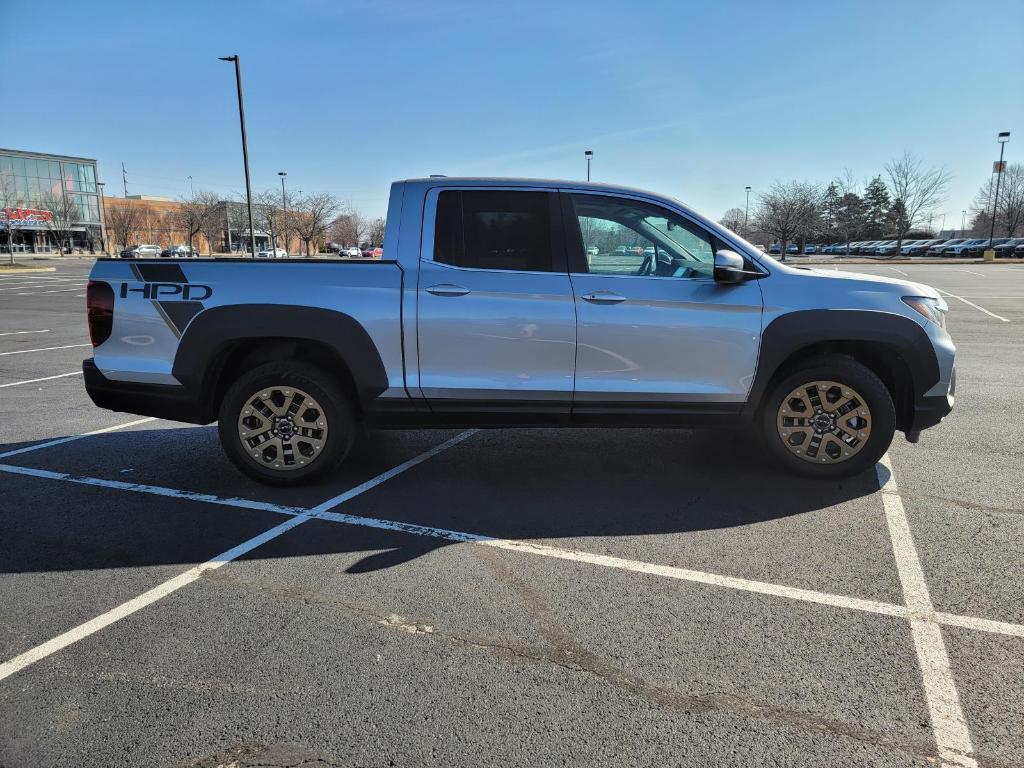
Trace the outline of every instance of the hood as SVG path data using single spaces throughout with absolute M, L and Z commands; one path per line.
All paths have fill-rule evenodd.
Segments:
M 940 299 L 941 297 L 937 290 L 927 285 L 907 280 L 853 272 L 845 272 L 815 268 L 806 268 L 803 272 L 808 272 L 826 279 L 854 281 L 864 284 L 871 284 L 876 288 L 880 285 L 891 285 L 896 293 L 898 288 L 903 295 L 912 296 L 925 296 Z

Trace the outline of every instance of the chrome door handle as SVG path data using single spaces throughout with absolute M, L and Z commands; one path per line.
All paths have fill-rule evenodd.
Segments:
M 426 288 L 427 292 L 437 296 L 455 297 L 469 294 L 470 290 L 461 286 L 450 284 L 439 284 Z
M 597 291 L 581 296 L 581 298 L 591 303 L 598 304 L 617 304 L 626 300 L 626 297 L 607 291 Z

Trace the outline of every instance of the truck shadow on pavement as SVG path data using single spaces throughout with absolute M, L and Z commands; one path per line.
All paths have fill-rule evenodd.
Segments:
M 587 544 L 573 539 L 613 539 L 626 536 L 669 536 L 745 527 L 826 509 L 879 491 L 874 471 L 840 482 L 815 481 L 780 472 L 745 433 L 626 429 L 543 430 L 484 430 L 335 509 L 349 514 L 498 538 L 556 540 L 555 545 L 583 549 Z M 281 522 L 281 514 L 2 472 L 5 489 L 0 516 L 0 573 L 104 569 L 201 562 Z M 150 430 L 99 435 L 61 446 L 0 461 L 50 471 L 305 508 L 312 507 L 442 442 L 451 433 L 382 432 L 360 442 L 337 476 L 317 485 L 294 489 L 265 488 L 241 476 L 221 454 L 213 427 Z M 313 535 L 308 524 L 248 554 L 248 559 L 308 556 L 364 552 L 366 556 L 345 568 L 350 574 L 390 568 L 454 543 L 442 538 L 318 521 Z M 323 535 L 323 526 L 333 526 L 339 533 Z

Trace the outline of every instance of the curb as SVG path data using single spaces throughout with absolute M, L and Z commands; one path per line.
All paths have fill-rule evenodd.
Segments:
M 11 274 L 26 274 L 52 272 L 56 272 L 56 267 L 35 267 L 13 268 L 0 266 L 0 274 L 8 275 Z

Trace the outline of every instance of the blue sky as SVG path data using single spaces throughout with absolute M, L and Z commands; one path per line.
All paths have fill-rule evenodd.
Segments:
M 959 226 L 959 214 L 990 172 L 999 130 L 1011 130 L 1008 160 L 1024 158 L 1024 69 L 1019 36 L 1024 27 L 1024 2 L 639 2 L 276 2 L 74 2 L 7 4 L 0 62 L 5 73 L 2 102 L 18 106 L 4 118 L 0 147 L 97 157 L 108 191 L 120 194 L 120 163 L 128 169 L 129 192 L 178 197 L 194 186 L 227 195 L 244 191 L 232 69 L 216 56 L 241 54 L 254 189 L 278 188 L 277 170 L 287 170 L 290 190 L 331 191 L 370 215 L 384 214 L 389 181 L 432 173 L 583 178 L 585 148 L 594 150 L 593 178 L 671 194 L 714 218 L 743 202 L 745 184 L 763 191 L 774 179 L 827 180 L 848 167 L 865 179 L 906 148 L 954 175 L 945 211 L 947 226 Z

